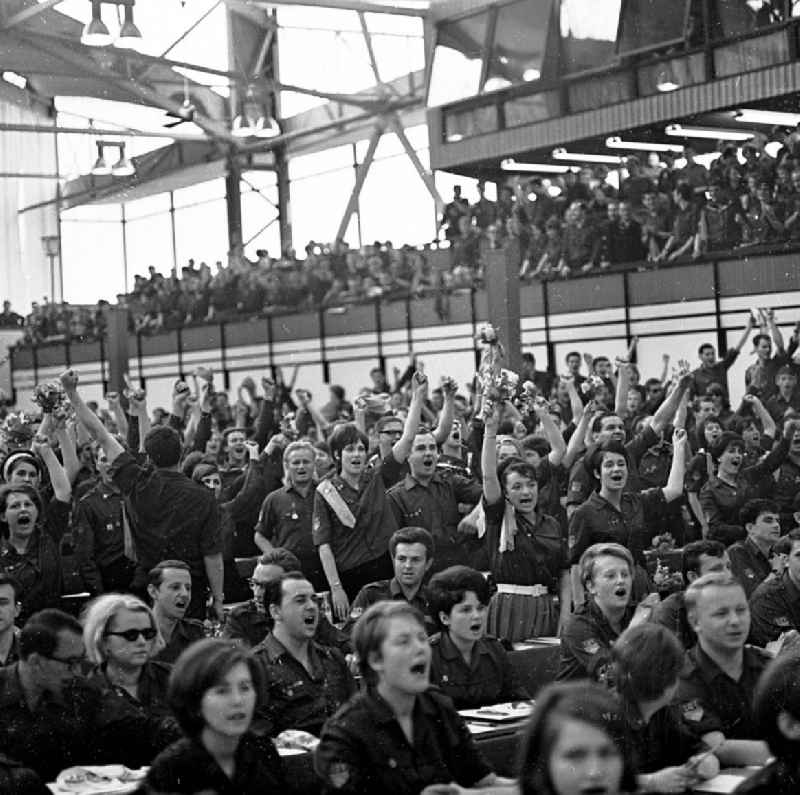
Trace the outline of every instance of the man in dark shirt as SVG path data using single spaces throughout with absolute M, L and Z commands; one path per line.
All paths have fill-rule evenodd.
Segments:
M 319 614 L 312 585 L 300 573 L 286 573 L 266 586 L 264 593 L 264 602 L 272 622 L 272 629 L 265 639 L 252 652 L 264 671 L 265 693 L 264 704 L 257 712 L 255 723 L 257 731 L 265 731 L 274 736 L 287 729 L 303 730 L 318 736 L 324 723 L 354 692 L 354 683 L 345 660 L 339 650 L 317 644 L 314 640 Z
M 722 764 L 735 766 L 763 764 L 768 756 L 767 748 L 759 736 L 752 709 L 752 695 L 758 680 L 771 657 L 760 649 L 745 645 L 750 627 L 750 615 L 744 588 L 727 573 L 712 573 L 696 579 L 686 591 L 686 603 L 690 623 L 698 638 L 697 645 L 687 653 L 687 663 L 679 679 L 676 701 L 680 707 L 684 723 L 689 730 L 712 748 L 724 741 L 717 754 Z
M 415 434 L 408 459 L 410 472 L 402 482 L 392 487 L 387 494 L 397 524 L 402 527 L 416 526 L 424 528 L 430 532 L 436 545 L 436 558 L 432 571 L 436 572 L 453 565 L 475 565 L 474 556 L 482 542 L 459 534 L 458 527 L 461 517 L 458 504 L 475 505 L 480 499 L 483 487 L 477 481 L 454 473 L 446 479 L 435 470 L 438 460 L 438 448 L 432 432 L 421 432 Z
M 471 214 L 474 219 L 476 227 L 483 233 L 490 226 L 496 222 L 498 213 L 496 203 L 490 200 L 485 197 L 485 183 L 482 181 L 478 181 L 476 187 L 479 197 L 478 201 L 471 207 Z
M 76 555 L 84 586 L 93 595 L 110 591 L 124 592 L 130 590 L 135 571 L 135 553 L 133 545 L 134 534 L 130 526 L 131 519 L 122 499 L 118 487 L 111 478 L 109 462 L 103 449 L 97 451 L 96 465 L 99 476 L 97 483 L 78 501 L 73 518 L 73 530 L 76 537 Z
M 784 365 L 777 372 L 775 379 L 777 392 L 767 400 L 765 407 L 777 424 L 781 424 L 787 412 L 800 412 L 800 392 L 797 388 L 797 376 L 793 368 L 788 365 Z
M 638 262 L 644 259 L 646 252 L 642 237 L 642 229 L 640 225 L 632 216 L 631 204 L 627 201 L 621 201 L 618 206 L 618 218 L 610 224 L 608 231 L 608 249 L 607 254 L 609 262 L 613 264 Z
M 310 443 L 302 441 L 290 442 L 283 452 L 284 467 L 287 474 L 287 484 L 268 494 L 261 507 L 255 530 L 255 542 L 264 554 L 276 547 L 287 549 L 300 560 L 300 568 L 317 590 L 327 589 L 327 584 L 312 536 L 312 520 L 315 491 L 313 481 L 315 451 Z
M 750 598 L 751 621 L 750 638 L 751 642 L 762 647 L 771 642 L 776 640 L 783 634 L 793 630 L 800 630 L 800 530 L 796 529 L 790 532 L 786 537 L 791 545 L 791 550 L 788 556 L 786 568 L 781 576 L 770 578 L 759 585 Z
M 700 577 L 713 572 L 730 572 L 730 560 L 723 543 L 704 539 L 687 544 L 682 550 L 682 571 L 683 579 L 687 586 Z M 689 622 L 685 602 L 685 590 L 672 593 L 654 607 L 650 620 L 667 628 L 675 634 L 687 651 L 696 644 L 696 636 Z
M 421 584 L 434 563 L 434 541 L 432 535 L 423 527 L 402 527 L 393 534 L 389 542 L 389 552 L 393 562 L 395 576 L 391 579 L 378 581 L 364 586 L 353 601 L 349 618 L 344 630 L 349 631 L 366 609 L 375 602 L 387 600 L 404 600 L 417 607 L 429 623 L 429 634 L 437 630 L 429 615 L 427 591 Z
M 667 260 L 671 261 L 681 257 L 694 254 L 698 241 L 699 210 L 694 201 L 693 189 L 686 183 L 677 186 L 672 194 L 677 206 L 677 210 L 674 219 L 672 232 L 664 247 L 658 256 L 658 261 Z
M 182 445 L 177 432 L 165 426 L 154 427 L 145 437 L 144 444 L 150 463 L 142 465 L 110 434 L 101 421 L 86 405 L 77 390 L 78 375 L 70 369 L 61 375 L 61 382 L 78 418 L 103 449 L 111 467 L 111 476 L 130 506 L 136 529 L 135 541 L 138 565 L 133 587 L 143 589 L 147 572 L 164 559 L 184 560 L 192 573 L 192 600 L 187 611 L 188 616 L 203 619 L 209 586 L 213 599 L 213 609 L 218 620 L 223 620 L 223 567 L 217 505 L 213 494 L 208 488 L 189 479 L 179 469 Z M 146 412 L 146 406 L 143 401 L 140 410 Z
M 19 657 L 18 631 L 15 622 L 20 612 L 20 604 L 21 586 L 17 580 L 6 574 L 0 573 L 0 667 L 10 665 L 18 661 Z
M 561 253 L 558 267 L 562 274 L 568 274 L 573 270 L 580 268 L 581 272 L 587 272 L 597 265 L 602 240 L 596 229 L 587 216 L 585 204 L 580 201 L 576 201 L 568 209 L 567 222 L 564 227 Z
M 787 457 L 779 467 L 775 476 L 775 481 L 772 495 L 780 510 L 782 532 L 786 532 L 796 526 L 795 514 L 797 510 L 797 498 L 800 493 L 800 431 L 796 430 L 788 437 L 789 448 Z
M 445 226 L 445 236 L 450 241 L 458 235 L 459 219 L 463 216 L 469 216 L 470 212 L 469 201 L 461 196 L 461 185 L 455 185 L 453 189 L 453 200 L 445 205 L 442 218 L 440 224 L 440 228 Z
M 755 499 L 747 502 L 740 511 L 740 521 L 748 535 L 745 539 L 731 545 L 728 549 L 731 565 L 731 571 L 744 588 L 748 599 L 759 584 L 763 582 L 771 573 L 770 556 L 771 549 L 780 536 L 780 522 L 777 505 L 771 500 Z
M 752 329 L 752 316 L 750 316 L 739 341 L 736 346 L 728 349 L 724 357 L 717 361 L 714 346 L 706 342 L 699 347 L 698 354 L 702 364 L 692 372 L 692 383 L 690 389 L 691 396 L 702 396 L 706 394 L 707 388 L 713 384 L 717 384 L 721 386 L 726 397 L 728 396 L 728 385 L 727 372 L 736 360 Z

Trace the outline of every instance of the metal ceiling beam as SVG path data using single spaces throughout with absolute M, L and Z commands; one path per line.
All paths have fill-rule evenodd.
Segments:
M 60 4 L 64 0 L 44 0 L 37 5 L 23 9 L 15 14 L 7 18 L 2 20 L 2 24 L 0 24 L 0 29 L 7 30 L 21 24 L 43 12 Z
M 207 140 L 204 136 L 174 131 L 147 131 L 132 129 L 117 130 L 108 128 L 83 127 L 57 127 L 45 125 L 7 123 L 0 123 L 0 132 L 20 132 L 36 134 L 48 134 L 87 135 L 99 137 L 108 136 L 158 138 L 192 141 L 203 141 Z
M 144 100 L 147 104 L 161 108 L 180 117 L 182 106 L 144 84 L 138 84 L 134 78 L 125 76 L 102 65 L 95 59 L 86 57 L 83 53 L 70 50 L 68 46 L 62 43 L 59 47 L 52 39 L 46 45 L 39 36 L 17 33 L 18 38 L 37 51 L 44 51 L 95 78 L 99 77 L 119 90 L 127 93 L 139 100 Z M 225 141 L 238 148 L 239 143 L 229 130 L 225 124 L 196 114 L 193 122 L 213 138 Z
M 368 173 L 373 161 L 376 150 L 385 128 L 383 121 L 378 119 L 373 130 L 364 159 L 356 168 L 355 183 L 338 228 L 336 238 L 338 240 L 343 239 L 352 216 L 358 205 L 359 197 Z
M 273 8 L 277 6 L 296 6 L 319 7 L 382 14 L 419 17 L 425 18 L 428 13 L 427 9 L 423 9 L 397 5 L 385 5 L 364 0 L 224 0 L 232 8 Z

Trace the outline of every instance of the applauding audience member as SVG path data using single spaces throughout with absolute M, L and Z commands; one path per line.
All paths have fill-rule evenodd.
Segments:
M 257 736 L 250 731 L 254 713 L 264 696 L 260 668 L 248 653 L 221 640 L 205 639 L 183 653 L 178 660 L 170 678 L 169 703 L 185 736 L 156 757 L 147 775 L 144 791 L 148 793 L 186 793 L 214 792 L 220 795 L 258 795 L 262 792 L 286 792 L 287 782 L 275 747 L 269 737 Z

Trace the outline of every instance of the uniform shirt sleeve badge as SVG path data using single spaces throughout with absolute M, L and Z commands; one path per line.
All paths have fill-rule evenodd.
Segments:
M 787 627 L 787 628 L 792 626 L 789 618 L 781 616 L 783 617 L 778 617 L 773 620 L 775 624 L 780 627 Z
M 582 485 L 580 482 L 576 481 L 572 484 L 571 488 L 572 492 L 579 493 L 582 491 Z
M 597 653 L 600 649 L 600 645 L 598 641 L 594 638 L 590 638 L 583 641 L 582 646 L 583 650 L 588 654 L 593 655 Z
M 681 711 L 684 719 L 694 722 L 699 722 L 703 717 L 704 712 L 702 707 L 697 700 L 691 700 L 681 705 Z
M 745 576 L 751 579 L 754 579 L 756 575 L 754 571 L 750 568 L 745 568 L 744 571 Z
M 328 772 L 328 780 L 331 786 L 335 789 L 341 789 L 346 785 L 350 778 L 350 767 L 345 763 L 334 763 L 330 765 Z
M 353 607 L 350 612 L 350 619 L 356 620 L 362 615 L 364 611 L 364 607 Z

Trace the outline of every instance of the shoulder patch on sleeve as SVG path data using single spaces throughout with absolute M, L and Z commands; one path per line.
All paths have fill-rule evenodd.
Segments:
M 580 493 L 581 492 L 583 488 L 582 484 L 578 481 L 577 480 L 572 483 L 571 487 L 571 491 L 576 493 Z
M 684 719 L 694 722 L 698 722 L 703 719 L 704 712 L 702 707 L 696 699 L 682 703 L 680 708 Z
M 787 627 L 787 628 L 792 626 L 790 621 L 788 617 L 782 616 L 774 619 L 775 624 L 780 627 Z
M 597 653 L 600 649 L 600 645 L 598 641 L 594 638 L 590 638 L 583 641 L 582 646 L 583 650 L 588 654 L 593 655 Z

